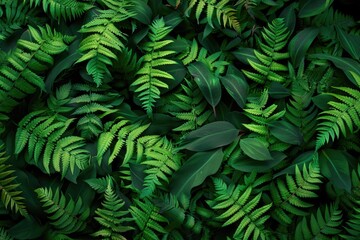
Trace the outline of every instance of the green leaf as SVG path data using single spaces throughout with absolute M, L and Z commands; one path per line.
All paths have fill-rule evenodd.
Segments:
M 146 1 L 134 1 L 134 4 L 131 10 L 133 10 L 136 14 L 133 18 L 146 25 L 150 25 L 152 20 L 152 11 L 150 7 L 148 5 Z
M 271 134 L 281 141 L 294 145 L 299 145 L 303 142 L 303 138 L 300 129 L 297 127 L 284 120 L 279 121 L 269 124 L 270 128 L 269 129 Z
M 305 57 L 307 51 L 314 40 L 317 36 L 319 32 L 319 29 L 315 28 L 306 28 L 296 34 L 289 44 L 289 54 L 293 64 L 294 64 L 294 67 L 298 67 Z
M 199 87 L 203 95 L 209 104 L 214 108 L 219 102 L 221 98 L 221 87 L 220 82 L 218 77 L 213 74 L 207 65 L 202 62 L 197 62 L 190 64 L 188 67 L 189 73 L 193 76 L 195 81 Z
M 51 93 L 52 87 L 56 79 L 60 74 L 62 72 L 65 70 L 70 68 L 81 56 L 80 52 L 78 50 L 80 41 L 76 40 L 69 46 L 69 50 L 67 55 L 64 56 L 61 60 L 56 63 L 55 64 L 47 76 L 45 80 L 46 90 Z
M 245 79 L 242 75 L 237 76 L 233 74 L 231 74 L 223 77 L 221 77 L 221 82 L 224 86 L 227 91 L 234 100 L 235 100 L 239 107 L 244 108 L 244 105 L 245 106 L 249 88 L 249 86 Z
M 183 165 L 174 175 L 170 184 L 170 190 L 176 197 L 181 198 L 184 196 L 190 197 L 190 193 L 191 189 L 202 184 L 207 177 L 217 172 L 222 162 L 224 154 L 221 149 L 211 151 L 196 153 L 189 158 Z
M 326 149 L 319 152 L 319 161 L 321 172 L 324 176 L 328 178 L 332 184 L 340 189 L 343 189 L 350 193 L 351 191 L 351 179 L 348 161 L 352 158 L 349 154 L 344 151 L 332 149 Z
M 233 54 L 239 61 L 245 64 L 249 65 L 249 61 L 251 60 L 252 62 L 259 63 L 259 61 L 257 57 L 255 56 L 254 49 L 250 48 L 243 48 L 241 47 L 237 49 L 239 50 L 234 51 Z
M 356 86 L 360 86 L 357 82 L 352 73 L 351 75 L 351 71 L 352 72 L 360 76 L 360 63 L 350 58 L 338 57 L 327 54 L 313 54 L 312 57 L 328 60 L 334 63 L 336 67 L 340 68 L 344 72 L 351 82 L 355 84 Z
M 37 239 L 42 236 L 47 227 L 46 225 L 41 224 L 31 216 L 29 216 L 16 224 L 11 228 L 8 231 L 10 235 L 16 239 L 22 240 Z
M 267 147 L 264 142 L 257 138 L 246 138 L 240 140 L 240 147 L 246 155 L 255 160 L 263 161 L 266 160 L 271 160 L 273 159 Z
M 270 169 L 274 167 L 286 158 L 286 156 L 284 153 L 277 151 L 271 153 L 272 159 L 270 160 L 264 161 L 260 161 L 254 160 L 248 157 L 243 155 L 237 158 L 233 158 L 229 161 L 229 165 L 235 169 L 244 172 L 250 172 L 254 171 L 259 172 L 266 172 L 270 170 Z
M 224 146 L 229 144 L 233 142 L 237 136 L 239 132 L 239 130 L 233 126 L 230 122 L 222 121 L 216 121 L 203 126 L 200 128 L 187 134 L 184 139 L 185 143 L 180 149 L 187 149 L 193 151 L 205 151 Z
M 337 35 L 341 45 L 354 59 L 359 60 L 360 56 L 360 36 L 352 34 L 349 34 L 347 33 L 339 27 L 336 26 L 336 29 Z
M 307 18 L 313 16 L 318 15 L 324 11 L 332 4 L 333 0 L 302 0 L 300 4 L 300 8 L 298 16 L 301 18 Z
M 308 165 L 314 158 L 314 151 L 308 151 L 303 153 L 302 153 L 297 157 L 295 159 L 288 167 L 279 172 L 275 174 L 274 173 L 274 178 L 276 178 L 281 175 L 287 174 L 291 174 L 295 172 L 296 165 L 297 167 L 298 165 L 299 169 L 303 169 L 303 165 L 305 164 Z

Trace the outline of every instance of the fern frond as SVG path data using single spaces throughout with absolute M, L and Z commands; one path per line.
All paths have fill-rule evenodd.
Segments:
M 6 230 L 2 227 L 0 227 L 0 239 L 5 240 L 14 240 L 14 238 L 9 235 Z
M 156 102 L 160 97 L 160 88 L 168 88 L 168 84 L 163 80 L 173 80 L 174 78 L 172 75 L 161 69 L 162 66 L 177 64 L 177 62 L 169 58 L 168 56 L 176 52 L 172 50 L 164 50 L 162 49 L 173 42 L 173 40 L 163 40 L 172 30 L 170 26 L 165 26 L 165 22 L 163 18 L 161 18 L 153 21 L 152 25 L 150 26 L 149 41 L 144 44 L 143 49 L 145 51 L 145 55 L 140 60 L 142 63 L 141 67 L 137 73 L 138 77 L 130 86 L 135 88 L 134 92 L 136 92 L 141 102 L 142 106 L 149 116 L 151 116 Z
M 130 212 L 122 210 L 125 204 L 125 202 L 116 195 L 116 194 L 109 183 L 104 194 L 105 199 L 102 203 L 102 208 L 95 209 L 95 214 L 98 216 L 93 218 L 101 225 L 101 229 L 90 235 L 94 237 L 100 237 L 108 239 L 113 239 L 126 240 L 122 233 L 135 229 L 133 227 L 124 225 L 124 224 L 133 220 L 132 218 L 128 218 L 124 217 Z
M 48 69 L 54 62 L 52 55 L 60 54 L 67 49 L 67 44 L 73 40 L 73 37 L 63 35 L 54 31 L 47 24 L 46 28 L 39 27 L 39 31 L 29 25 L 29 31 L 34 42 L 22 39 L 17 42 L 17 46 L 13 52 L 8 56 L 7 63 L 0 66 L 0 112 L 9 112 L 26 96 L 35 92 L 38 87 L 45 92 L 45 85 L 41 74 Z
M 169 221 L 159 213 L 159 208 L 152 203 L 149 199 L 145 198 L 141 201 L 134 198 L 135 205 L 130 207 L 130 212 L 139 228 L 139 233 L 137 233 L 134 239 L 136 240 L 145 239 L 150 239 L 159 240 L 159 234 L 164 234 L 168 232 L 165 229 L 162 224 L 166 223 Z
M 345 229 L 346 233 L 340 235 L 343 239 L 347 239 L 354 240 L 359 239 L 360 235 L 360 205 L 356 206 L 357 207 L 352 208 L 353 211 L 350 215 L 343 228 Z
M 229 0 L 219 0 L 221 1 L 213 0 L 189 0 L 189 4 L 186 10 L 185 15 L 189 16 L 192 9 L 196 6 L 195 13 L 196 18 L 198 23 L 200 22 L 200 17 L 206 8 L 206 19 L 208 24 L 214 29 L 213 20 L 216 17 L 217 22 L 222 26 L 225 27 L 228 25 L 234 29 L 238 32 L 242 31 L 241 30 L 240 23 L 236 15 L 236 10 L 230 5 Z
M 130 5 L 125 4 L 116 10 L 109 9 L 105 10 L 99 10 L 99 14 L 94 19 L 82 26 L 80 33 L 89 34 L 86 38 L 81 41 L 79 50 L 83 53 L 82 57 L 76 61 L 78 63 L 89 60 L 86 69 L 88 74 L 92 76 L 97 86 L 100 86 L 106 75 L 111 76 L 107 65 L 112 65 L 114 60 L 117 60 L 117 56 L 114 52 L 118 51 L 119 53 L 125 47 L 124 42 L 126 39 L 126 35 L 117 28 L 116 24 L 125 20 L 134 15 L 134 13 L 128 9 Z
M 243 70 L 244 74 L 250 79 L 258 83 L 264 84 L 268 81 L 280 82 L 284 82 L 286 80 L 285 77 L 276 72 L 285 71 L 289 69 L 284 65 L 276 61 L 288 58 L 289 54 L 288 52 L 282 53 L 278 51 L 283 49 L 287 44 L 289 33 L 285 24 L 284 19 L 280 18 L 275 18 L 272 22 L 268 24 L 268 28 L 266 28 L 261 32 L 263 40 L 258 39 L 258 44 L 261 50 L 261 52 L 254 50 L 255 55 L 258 61 L 254 61 L 250 59 L 248 61 L 250 65 L 256 72 L 256 73 L 245 70 Z
M 22 26 L 26 25 L 28 22 L 28 17 L 32 15 L 33 11 L 29 9 L 29 6 L 19 1 L 22 1 L 20 0 L 14 0 L 12 1 L 7 1 L 4 3 L 5 7 L 4 15 L 0 21 L 0 41 L 6 40 L 9 36 L 10 36 L 16 31 L 22 28 Z
M 199 88 L 193 83 L 185 79 L 185 84 L 182 84 L 183 93 L 179 93 L 175 94 L 175 100 L 170 102 L 175 105 L 179 110 L 175 112 L 175 111 L 170 113 L 180 120 L 185 121 L 183 124 L 178 127 L 173 129 L 175 131 L 182 131 L 182 132 L 194 130 L 201 126 L 208 120 L 212 113 L 212 111 L 207 108 L 207 103 L 202 94 Z
M 338 138 L 339 138 L 341 134 L 346 137 L 348 131 L 353 134 L 355 130 L 354 128 L 360 128 L 360 91 L 346 87 L 334 87 L 337 89 L 347 94 L 347 95 L 331 93 L 331 95 L 338 99 L 338 101 L 331 101 L 328 103 L 331 107 L 329 110 L 323 111 L 318 119 L 323 121 L 319 123 L 317 128 L 318 134 L 316 144 L 316 149 L 320 148 L 331 140 L 333 141 Z
M 304 217 L 302 221 L 297 225 L 295 233 L 295 240 L 310 239 L 327 239 L 336 238 L 341 231 L 340 227 L 342 223 L 342 212 L 339 208 L 338 203 L 334 203 L 329 206 L 329 208 L 326 204 L 324 209 L 318 208 L 316 214 L 311 214 L 310 218 Z
M 129 121 L 121 117 L 119 117 L 112 121 L 106 123 L 104 128 L 105 132 L 101 133 L 98 141 L 97 148 L 97 157 L 99 166 L 103 160 L 103 155 L 111 148 L 111 153 L 107 163 L 111 164 L 114 160 L 120 153 L 123 148 L 126 148 L 125 156 L 122 165 L 125 165 L 132 157 L 137 150 L 138 154 L 142 155 L 144 151 L 143 143 L 141 138 L 139 138 L 142 133 L 148 128 L 150 124 L 143 125 L 139 122 L 133 124 L 129 124 Z M 115 144 L 113 146 L 114 140 L 116 140 Z M 140 158 L 142 156 L 137 156 Z
M 221 178 L 214 178 L 214 184 L 217 198 L 206 201 L 212 209 L 223 210 L 220 215 L 215 218 L 223 223 L 222 226 L 230 225 L 235 223 L 238 225 L 233 236 L 236 239 L 242 238 L 243 239 L 265 239 L 266 234 L 264 224 L 270 215 L 266 214 L 272 206 L 272 203 L 258 207 L 261 197 L 261 192 L 252 198 L 251 194 L 253 190 L 251 186 L 241 185 L 235 186 L 232 182 L 229 186 Z
M 39 188 L 35 190 L 40 201 L 43 205 L 44 210 L 47 214 L 51 225 L 53 226 L 63 234 L 67 234 L 77 232 L 81 232 L 86 226 L 86 221 L 90 214 L 90 208 L 85 205 L 80 197 L 76 201 L 71 198 L 67 199 L 63 193 L 57 188 L 54 193 L 51 188 Z
M 169 183 L 169 179 L 172 174 L 180 168 L 181 164 L 181 157 L 175 149 L 170 141 L 164 137 L 160 139 L 157 143 L 145 149 L 146 160 L 140 163 L 148 167 L 144 172 L 146 175 L 144 179 L 144 187 L 141 192 L 140 196 L 141 198 L 151 196 L 155 190 L 156 186 L 161 187 L 165 186 Z
M 320 168 L 318 162 L 312 161 L 309 166 L 307 170 L 305 163 L 303 167 L 303 173 L 296 164 L 295 171 L 295 177 L 290 175 L 286 175 L 286 181 L 278 177 L 270 186 L 270 191 L 272 200 L 273 200 L 275 209 L 272 213 L 272 217 L 278 221 L 283 224 L 290 224 L 292 221 L 291 215 L 303 216 L 307 215 L 306 209 L 311 207 L 313 205 L 303 200 L 309 198 L 314 198 L 318 197 L 316 191 L 320 188 L 319 185 L 321 182 Z
M 42 5 L 44 12 L 49 13 L 50 13 L 51 17 L 55 19 L 56 19 L 59 23 L 61 18 L 64 18 L 64 20 L 69 20 L 69 21 L 77 18 L 83 14 L 85 12 L 93 7 L 93 6 L 87 3 L 81 2 L 76 1 L 78 0 L 30 0 L 30 6 L 35 6 Z
M 104 193 L 109 186 L 109 184 L 112 189 L 113 178 L 111 176 L 107 175 L 106 177 L 96 178 L 86 179 L 85 182 L 93 189 L 99 193 Z
M 24 199 L 21 195 L 22 192 L 19 189 L 20 184 L 13 181 L 17 178 L 12 174 L 16 171 L 12 169 L 12 165 L 6 164 L 8 159 L 2 145 L 0 148 L 0 186 L 1 200 L 5 207 L 5 208 L 10 210 L 16 213 L 19 213 L 24 216 L 28 215 L 25 204 L 24 203 Z
M 15 154 L 19 154 L 28 146 L 27 151 L 32 158 L 37 166 L 41 160 L 45 172 L 50 173 L 50 166 L 57 172 L 61 172 L 63 178 L 68 172 L 73 173 L 76 168 L 83 169 L 87 166 L 89 157 L 90 156 L 88 151 L 82 148 L 86 144 L 83 138 L 76 136 L 67 136 L 66 132 L 74 119 L 68 119 L 60 115 L 51 115 L 41 110 L 32 112 L 23 118 L 20 122 L 16 134 Z

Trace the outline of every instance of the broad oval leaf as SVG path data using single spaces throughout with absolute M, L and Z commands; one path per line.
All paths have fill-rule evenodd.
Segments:
M 281 175 L 287 174 L 291 174 L 295 172 L 295 167 L 297 166 L 300 168 L 298 169 L 303 169 L 304 164 L 308 165 L 314 158 L 314 151 L 308 151 L 303 153 L 302 153 L 297 157 L 295 159 L 290 165 L 281 171 L 275 174 L 274 174 L 273 178 L 275 178 Z
M 294 145 L 300 145 L 303 141 L 303 137 L 299 128 L 293 125 L 286 121 L 282 120 L 283 121 L 280 121 L 269 124 L 270 128 L 269 129 L 271 134 L 281 141 Z
M 315 28 L 306 28 L 296 34 L 294 38 L 290 41 L 289 46 L 289 54 L 293 64 L 294 64 L 294 68 L 299 66 L 301 61 L 303 60 L 308 49 L 314 40 L 317 36 L 319 32 L 319 30 Z
M 233 126 L 230 122 L 224 121 L 217 121 L 203 126 L 200 128 L 187 134 L 184 139 L 185 143 L 180 149 L 187 149 L 193 151 L 205 151 L 224 146 L 229 144 L 233 142 L 238 135 L 239 130 Z
M 302 2 L 298 16 L 301 18 L 305 18 L 317 15 L 323 12 L 324 11 L 332 4 L 333 0 L 304 0 L 300 2 Z
M 349 167 L 349 161 L 351 161 L 352 156 L 344 151 L 332 149 L 326 149 L 319 152 L 319 161 L 321 172 L 325 177 L 329 179 L 332 184 L 336 187 L 340 189 L 346 190 L 347 192 L 351 192 L 351 179 Z
M 190 196 L 191 189 L 202 184 L 207 177 L 217 172 L 222 162 L 224 154 L 221 149 L 211 151 L 196 153 L 189 158 L 178 171 L 174 173 L 172 180 L 170 184 L 170 190 L 176 197 L 180 198 L 184 195 L 189 198 Z
M 349 34 L 347 33 L 339 27 L 336 26 L 336 31 L 341 45 L 354 59 L 359 60 L 360 56 L 360 36 L 352 34 Z
M 218 104 L 221 98 L 221 87 L 220 82 L 218 77 L 213 74 L 206 64 L 205 64 L 201 62 L 196 62 L 189 65 L 188 69 L 190 73 L 194 78 L 194 79 L 206 100 L 214 109 L 217 104 Z
M 240 140 L 240 147 L 245 154 L 251 158 L 255 160 L 263 161 L 266 160 L 271 160 L 273 159 L 267 147 L 264 142 L 259 139 L 255 138 L 246 138 Z
M 235 100 L 239 107 L 243 108 L 245 106 L 249 88 L 249 86 L 244 77 L 241 75 L 238 76 L 233 74 L 230 74 L 223 77 L 221 77 L 221 82 L 224 86 L 227 91 L 234 100 Z

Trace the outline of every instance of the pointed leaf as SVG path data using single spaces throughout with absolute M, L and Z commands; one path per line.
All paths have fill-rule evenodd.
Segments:
M 299 14 L 298 16 L 301 18 L 305 18 L 317 15 L 323 12 L 324 11 L 332 4 L 333 0 L 302 0 L 301 3 Z
M 293 125 L 286 121 L 282 120 L 283 121 L 279 121 L 269 124 L 270 128 L 269 129 L 271 134 L 283 142 L 295 145 L 300 145 L 303 141 L 303 137 L 299 128 Z
M 217 172 L 221 164 L 224 155 L 221 149 L 211 151 L 196 153 L 186 161 L 182 167 L 175 173 L 170 184 L 170 190 L 176 197 L 180 198 L 184 195 L 188 197 L 190 196 L 190 192 L 192 188 L 198 186 L 203 183 L 206 178 L 207 177 Z
M 244 152 L 246 155 L 255 160 L 263 161 L 265 160 L 269 160 L 273 159 L 267 147 L 264 142 L 259 139 L 255 138 L 247 138 L 240 140 L 240 147 Z
M 299 66 L 301 61 L 305 58 L 305 55 L 308 49 L 314 40 L 317 36 L 319 32 L 319 30 L 315 28 L 306 28 L 296 34 L 294 38 L 290 41 L 289 46 L 289 54 L 291 59 L 294 66 L 294 67 L 298 67 Z
M 249 86 L 244 77 L 239 75 L 239 76 L 232 74 L 230 74 L 223 77 L 221 77 L 221 82 L 224 86 L 227 91 L 234 100 L 235 100 L 239 107 L 243 108 L 245 106 L 249 88 Z
M 209 104 L 214 108 L 219 103 L 221 96 L 221 87 L 220 82 L 218 77 L 214 75 L 208 67 L 204 63 L 200 62 L 196 62 L 191 64 L 188 68 L 189 72 L 193 76 L 195 81 L 199 87 L 203 95 Z
M 205 151 L 224 146 L 229 144 L 234 141 L 238 134 L 239 130 L 233 126 L 230 122 L 222 121 L 217 121 L 203 126 L 197 130 L 193 131 L 186 135 L 184 140 L 186 143 L 179 148 L 183 149 L 187 149 L 193 151 Z

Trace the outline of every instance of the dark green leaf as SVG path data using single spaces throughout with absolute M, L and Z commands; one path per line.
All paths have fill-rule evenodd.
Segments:
M 237 75 L 231 74 L 223 77 L 221 77 L 221 82 L 224 86 L 227 91 L 234 100 L 235 100 L 239 107 L 243 108 L 245 106 L 249 88 L 249 86 L 245 79 L 242 75 Z
M 148 5 L 146 1 L 134 1 L 134 5 L 133 5 L 132 9 L 136 14 L 133 18 L 146 25 L 150 25 L 151 23 L 152 15 L 152 11 L 150 7 Z
M 237 137 L 239 130 L 234 127 L 231 123 L 224 121 L 216 121 L 218 122 L 213 122 L 203 126 L 200 128 L 187 134 L 184 138 L 185 144 L 179 148 L 183 149 L 187 149 L 193 151 L 205 151 L 224 146 L 230 144 Z
M 336 31 L 340 42 L 342 47 L 351 55 L 354 59 L 359 60 L 360 56 L 360 36 L 352 34 L 349 34 L 347 33 L 339 27 L 336 27 Z
M 348 161 L 350 160 L 351 156 L 344 151 L 332 149 L 326 149 L 319 152 L 319 161 L 321 172 L 325 177 L 329 179 L 332 184 L 340 189 L 346 190 L 347 192 L 351 192 L 351 178 L 350 174 Z
M 255 55 L 254 53 L 254 49 L 250 48 L 243 48 L 241 47 L 237 49 L 239 50 L 234 51 L 233 54 L 239 61 L 245 64 L 249 65 L 249 60 L 250 60 L 256 63 L 259 63 L 259 61 Z
M 306 53 L 308 49 L 314 40 L 317 36 L 319 32 L 320 31 L 316 28 L 306 28 L 296 34 L 289 44 L 289 54 L 291 59 L 294 66 L 294 67 L 298 67 L 299 66 L 301 61 L 305 58 Z
M 290 166 L 289 166 L 283 170 L 275 174 L 274 173 L 274 178 L 275 178 L 281 175 L 287 174 L 291 174 L 295 172 L 295 168 L 296 164 L 300 169 L 302 169 L 304 164 L 308 165 L 314 158 L 314 152 L 312 151 L 308 151 L 301 154 L 292 162 Z
M 219 102 L 221 98 L 221 87 L 220 82 L 218 77 L 214 75 L 208 67 L 204 63 L 200 62 L 195 62 L 188 66 L 188 69 L 190 73 L 194 78 L 195 81 L 199 87 L 203 95 L 209 104 L 214 108 Z
M 180 198 L 184 195 L 189 197 L 191 189 L 202 184 L 207 177 L 217 172 L 221 164 L 224 155 L 221 149 L 211 151 L 196 153 L 187 160 L 183 165 L 173 176 L 170 186 L 171 193 Z
M 19 222 L 11 228 L 10 228 L 8 232 L 12 236 L 16 239 L 22 240 L 37 239 L 42 236 L 47 227 L 47 226 L 41 224 L 31 216 L 30 216 L 25 219 Z
M 357 86 L 360 86 L 357 82 L 355 78 L 351 73 L 352 72 L 360 76 L 360 63 L 350 58 L 338 57 L 327 54 L 313 54 L 312 56 L 316 58 L 323 59 L 331 61 L 335 64 L 336 67 L 340 68 L 344 72 L 351 82 Z
M 271 97 L 275 99 L 279 99 L 287 97 L 291 95 L 291 94 L 290 90 L 285 87 L 281 84 L 276 82 L 271 82 L 269 89 L 269 93 L 270 97 Z
M 332 4 L 333 0 L 302 0 L 300 4 L 300 10 L 298 16 L 301 18 L 305 18 L 317 15 L 323 12 L 324 11 Z
M 255 160 L 263 161 L 266 160 L 271 160 L 273 159 L 268 149 L 264 142 L 259 139 L 255 138 L 246 138 L 240 140 L 240 146 L 242 150 L 246 155 Z
M 245 172 L 250 172 L 254 171 L 259 172 L 266 172 L 270 170 L 270 169 L 274 167 L 287 157 L 286 156 L 283 152 L 276 151 L 271 153 L 272 159 L 270 160 L 264 161 L 260 161 L 254 160 L 248 157 L 243 155 L 240 157 L 236 159 L 232 159 L 229 163 L 230 166 L 237 170 Z
M 284 20 L 285 24 L 289 31 L 291 35 L 295 28 L 296 24 L 296 17 L 295 10 L 297 3 L 295 2 L 284 8 L 284 10 L 280 13 L 279 17 L 284 18 Z
M 271 134 L 283 142 L 295 145 L 299 145 L 303 142 L 303 138 L 300 129 L 297 127 L 284 120 L 279 121 L 269 124 L 270 128 L 269 129 Z

